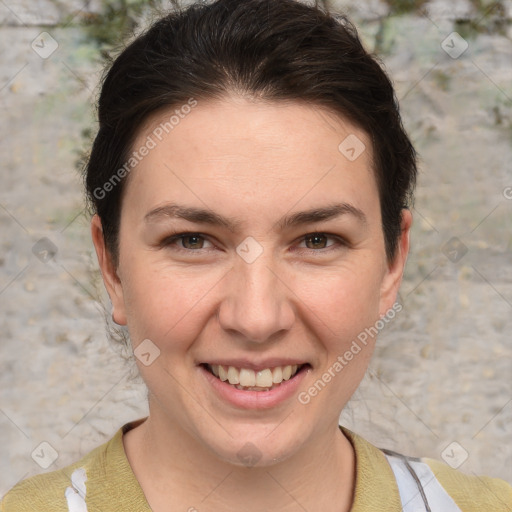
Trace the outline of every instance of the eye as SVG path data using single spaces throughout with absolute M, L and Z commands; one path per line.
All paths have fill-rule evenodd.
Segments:
M 181 251 L 185 251 L 192 252 L 204 249 L 204 242 L 211 243 L 202 234 L 198 233 L 188 232 L 178 233 L 167 237 L 162 241 L 160 245 L 166 247 L 177 245 L 176 242 L 180 242 L 181 248 L 180 246 L 176 246 L 175 249 Z
M 302 240 L 308 250 L 314 252 L 324 252 L 340 248 L 340 246 L 344 247 L 348 245 L 345 240 L 344 240 L 338 236 L 327 233 L 316 232 L 314 233 L 310 233 L 304 236 Z M 329 239 L 334 240 L 334 243 L 327 245 L 326 244 Z

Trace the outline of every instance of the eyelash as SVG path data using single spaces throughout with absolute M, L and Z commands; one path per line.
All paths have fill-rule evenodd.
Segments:
M 333 239 L 338 242 L 338 246 L 334 244 L 325 248 L 315 249 L 302 248 L 299 250 L 311 253 L 316 253 L 325 254 L 334 250 L 338 250 L 349 246 L 348 242 L 339 236 L 333 234 L 321 232 L 311 232 L 303 236 L 299 241 L 302 242 L 309 237 L 316 235 L 322 235 L 328 238 Z M 170 247 L 175 242 L 188 236 L 192 236 L 199 237 L 207 241 L 209 237 L 197 232 L 174 232 L 165 238 L 159 245 L 161 247 Z M 192 253 L 200 253 L 204 249 L 188 249 L 175 246 L 174 250 L 181 252 Z

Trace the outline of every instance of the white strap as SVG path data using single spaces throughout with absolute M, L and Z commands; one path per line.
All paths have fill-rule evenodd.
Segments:
M 417 459 L 409 458 L 396 454 L 384 453 L 394 473 L 397 483 L 401 500 L 403 512 L 462 512 L 437 479 L 430 468 L 427 464 Z
M 86 491 L 86 487 L 85 483 L 87 479 L 85 468 L 78 468 L 72 473 L 71 478 L 72 486 L 66 488 L 65 492 L 68 508 L 68 512 L 88 512 L 85 499 Z

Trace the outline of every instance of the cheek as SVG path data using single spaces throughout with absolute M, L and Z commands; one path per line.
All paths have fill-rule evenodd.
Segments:
M 308 308 L 317 318 L 330 337 L 336 339 L 335 343 L 339 344 L 351 337 L 355 336 L 366 327 L 372 324 L 378 319 L 379 307 L 379 296 L 380 284 L 377 271 L 375 266 L 347 267 L 327 272 L 323 271 L 306 275 L 300 275 L 295 281 L 298 296 Z
M 318 366 L 315 377 L 299 396 L 299 402 L 306 405 L 312 415 L 324 415 L 337 421 L 340 410 L 344 407 L 359 385 L 366 371 L 374 349 L 376 337 L 368 334 L 379 317 L 379 286 L 378 272 L 367 268 L 365 272 L 359 271 L 339 271 L 329 276 L 323 274 L 321 283 L 313 281 L 307 288 L 304 284 L 303 295 L 308 297 L 305 310 L 311 310 L 310 318 L 315 317 L 316 336 L 319 341 L 318 350 Z
M 222 276 L 217 272 L 207 272 L 196 269 L 195 273 L 188 269 L 172 268 L 160 262 L 152 262 L 150 258 L 141 257 L 138 261 L 133 260 L 126 266 L 128 278 L 123 286 L 123 291 L 130 334 L 135 345 L 147 337 L 163 348 L 165 343 L 166 351 L 178 350 L 195 338 L 201 331 L 205 305 L 208 301 L 208 293 Z

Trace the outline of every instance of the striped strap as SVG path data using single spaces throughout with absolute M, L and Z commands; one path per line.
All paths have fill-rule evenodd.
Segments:
M 418 459 L 404 456 L 400 454 L 387 450 L 382 450 L 384 453 L 394 473 L 397 483 L 402 505 L 402 512 L 462 512 L 450 496 L 441 485 L 427 464 Z

